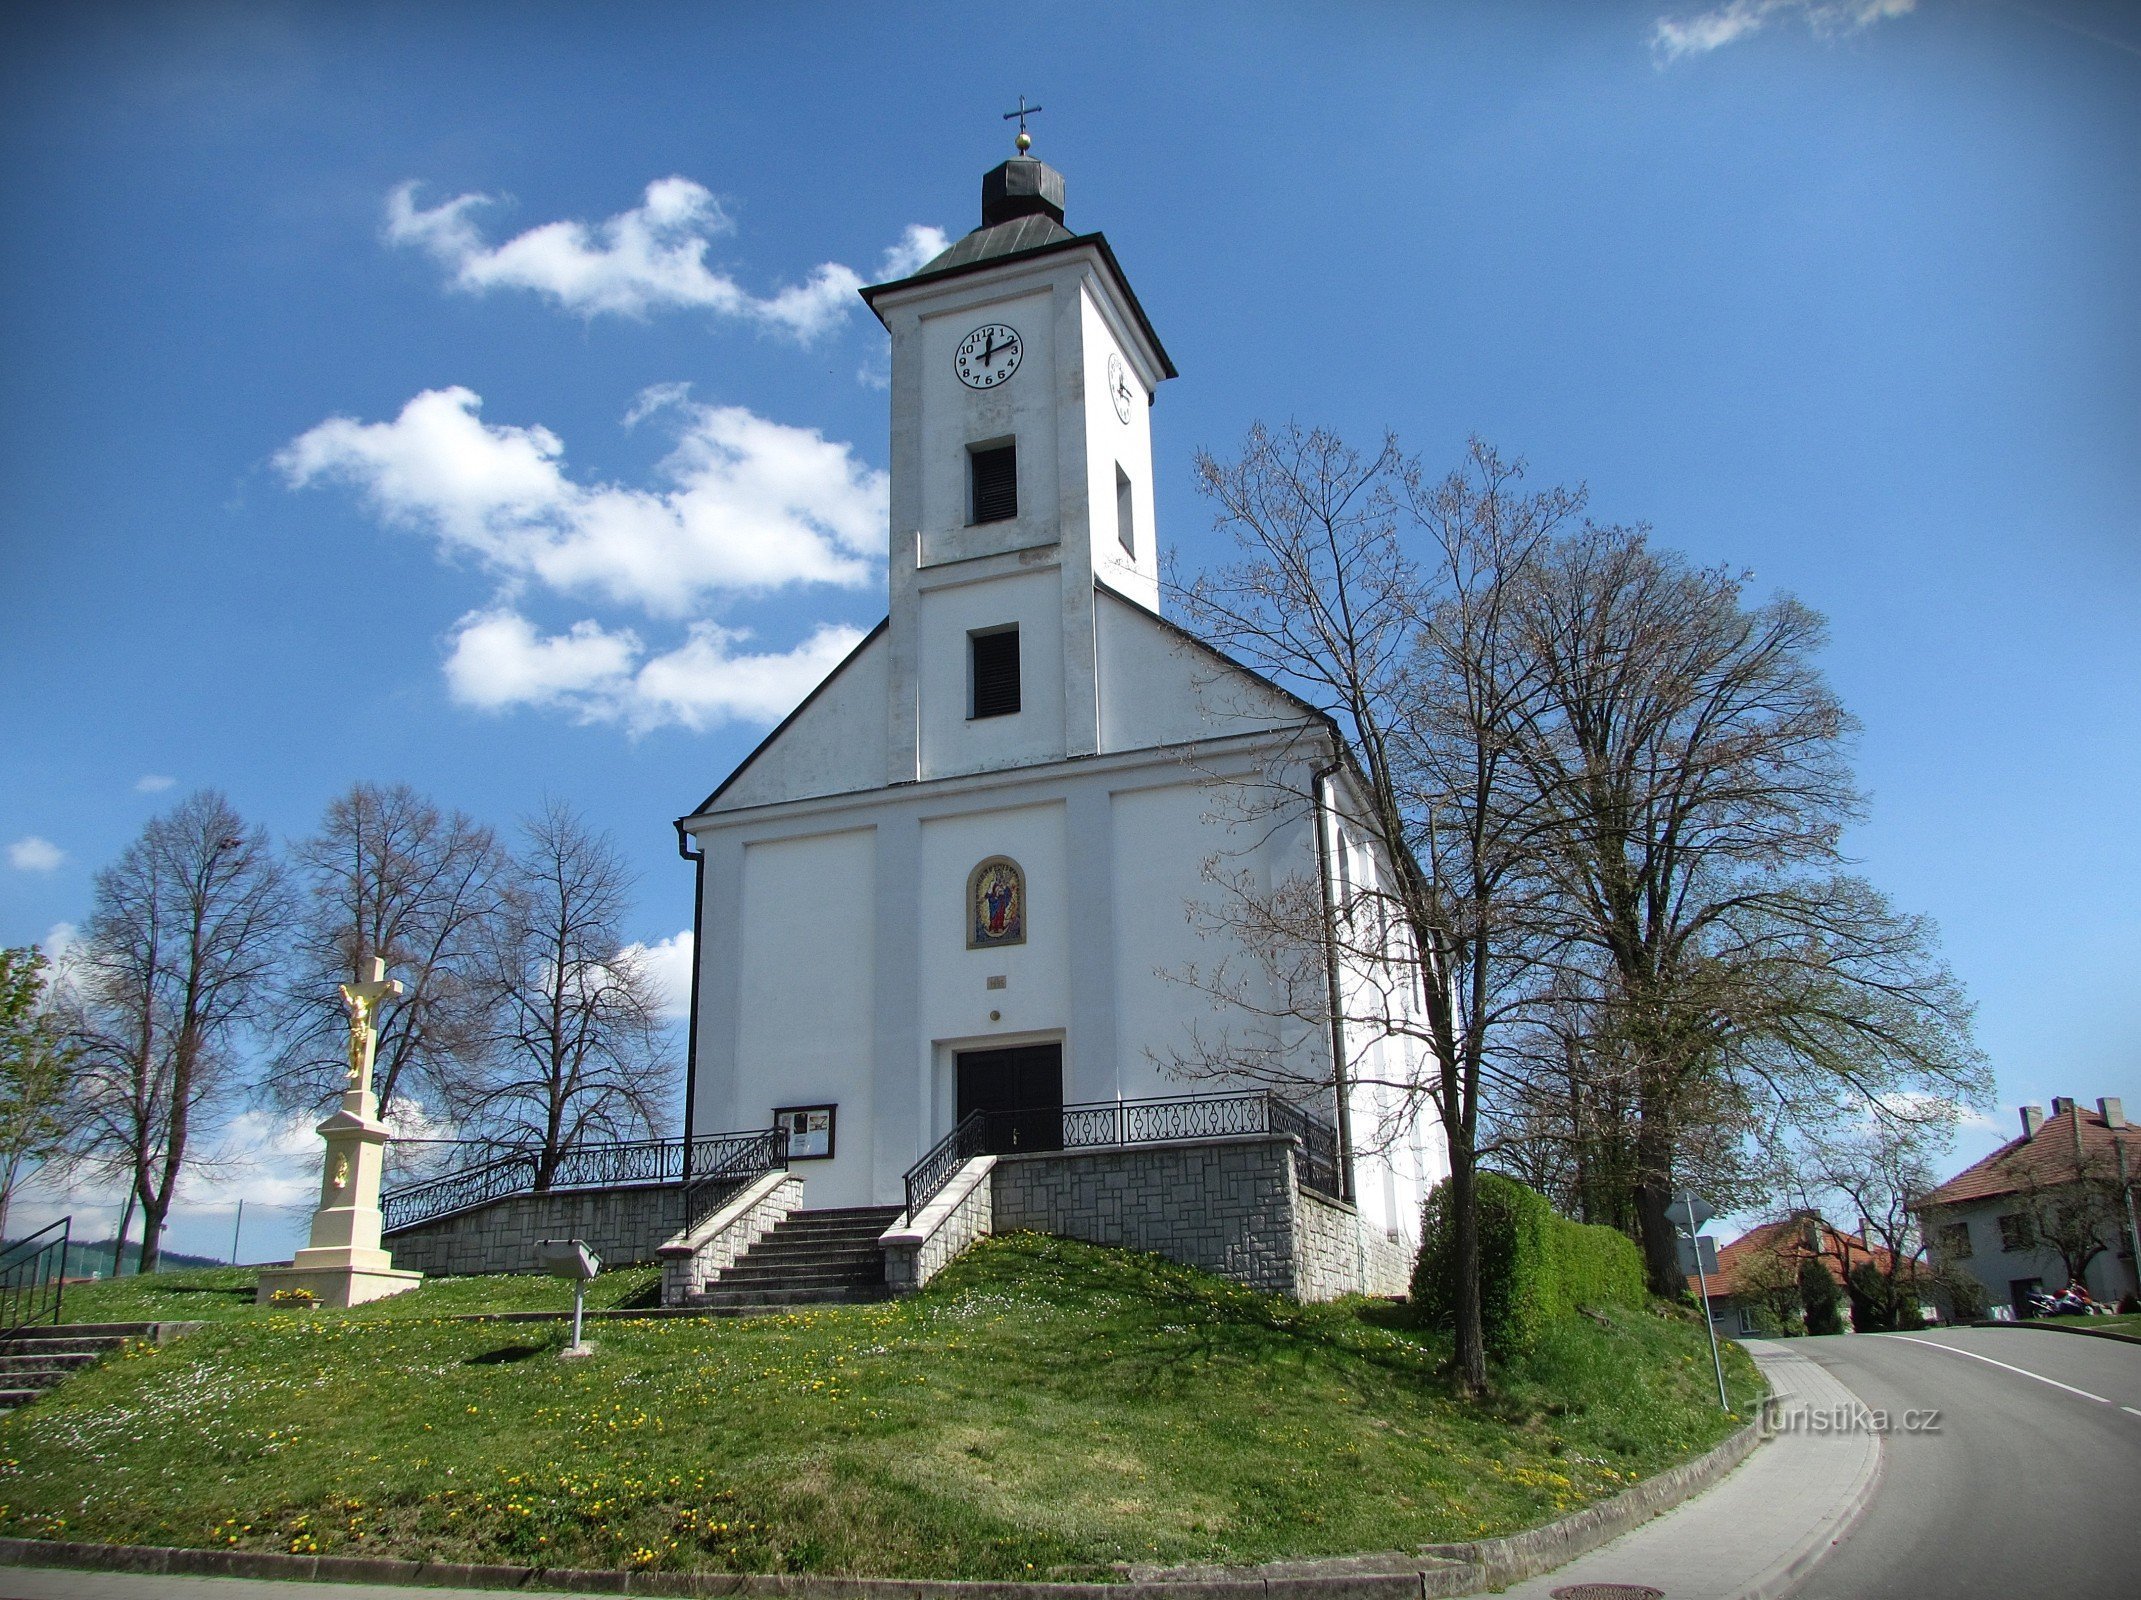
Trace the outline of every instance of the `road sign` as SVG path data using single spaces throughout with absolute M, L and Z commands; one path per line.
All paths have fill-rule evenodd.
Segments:
M 1682 1197 L 1668 1206 L 1665 1213 L 1669 1221 L 1684 1232 L 1691 1234 L 1715 1215 L 1713 1208 L 1690 1192 L 1684 1192 Z
M 1718 1272 L 1715 1240 L 1706 1234 L 1691 1239 L 1684 1236 L 1676 1240 L 1681 1270 L 1686 1275 L 1715 1276 Z

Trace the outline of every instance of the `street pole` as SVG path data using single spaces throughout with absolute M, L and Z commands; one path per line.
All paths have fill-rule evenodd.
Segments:
M 1708 1336 L 1721 1409 L 1729 1414 L 1730 1407 L 1722 1374 L 1721 1359 L 1714 1323 L 1710 1310 L 1706 1276 L 1702 1263 L 1700 1245 L 1694 1232 L 1693 1217 L 1694 1198 L 1691 1191 L 1684 1190 L 1682 1198 L 1690 1218 L 1689 1226 L 1684 1230 L 1690 1241 L 1695 1262 L 1701 1301 L 1701 1312 Z
M 239 1264 L 239 1247 L 244 1203 L 242 1197 L 237 1203 L 236 1217 L 234 1224 L 231 1264 L 235 1267 Z

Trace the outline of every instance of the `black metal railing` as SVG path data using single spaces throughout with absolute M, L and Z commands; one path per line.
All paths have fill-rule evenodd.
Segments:
M 1091 1103 L 1049 1108 L 971 1112 L 906 1174 L 907 1211 L 910 1218 L 939 1193 L 960 1165 L 975 1156 L 1190 1141 L 1240 1135 L 1283 1134 L 1297 1139 L 1297 1173 L 1300 1184 L 1335 1198 L 1343 1198 L 1337 1139 L 1333 1129 L 1269 1090 L 1233 1094 Z
M 778 1128 L 697 1142 L 691 1174 L 683 1193 L 682 1227 L 687 1230 L 704 1221 L 744 1187 L 769 1172 L 787 1169 L 789 1131 Z
M 17 1243 L 0 1256 L 0 1341 L 34 1324 L 61 1322 L 66 1262 L 71 1234 L 71 1217 L 60 1219 Z
M 977 1110 L 967 1115 L 905 1174 L 906 1215 L 911 1222 L 945 1185 L 959 1166 L 972 1157 L 986 1153 L 987 1128 L 989 1113 Z
M 383 1227 L 389 1232 L 457 1213 L 515 1194 L 682 1184 L 685 1189 L 685 1224 L 697 1219 L 691 1208 L 725 1186 L 729 1192 L 765 1172 L 786 1166 L 786 1133 L 781 1130 L 756 1130 L 684 1141 L 645 1140 L 582 1145 L 566 1150 L 546 1165 L 540 1148 L 470 1144 L 485 1157 L 453 1167 L 445 1173 L 391 1189 L 381 1195 Z

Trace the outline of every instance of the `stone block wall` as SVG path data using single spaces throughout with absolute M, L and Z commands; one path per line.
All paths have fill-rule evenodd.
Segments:
M 702 1292 L 799 1204 L 804 1182 L 790 1173 L 769 1174 L 751 1184 L 698 1227 L 662 1244 L 658 1252 L 662 1270 L 661 1302 L 666 1306 L 682 1304 L 691 1296 Z
M 1406 1242 L 1364 1222 L 1353 1206 L 1309 1190 L 1301 1190 L 1297 1197 L 1297 1297 L 1304 1301 L 1319 1301 L 1355 1293 L 1379 1296 L 1403 1295 L 1408 1290 L 1413 1255 Z
M 535 1243 L 546 1238 L 583 1239 L 608 1267 L 655 1260 L 656 1249 L 682 1225 L 682 1190 L 677 1184 L 508 1196 L 472 1210 L 395 1230 L 382 1238 L 397 1269 L 414 1269 L 432 1276 L 534 1272 Z
M 1296 1199 L 1292 1140 L 1281 1135 L 1253 1135 L 1189 1143 L 1119 1147 L 1001 1156 L 993 1172 L 993 1232 L 1030 1230 L 1159 1254 L 1263 1289 L 1297 1294 Z
M 994 1156 L 980 1156 L 965 1162 L 940 1194 L 924 1208 L 919 1218 L 904 1219 L 882 1237 L 888 1284 L 895 1294 L 912 1293 L 930 1281 L 947 1263 L 979 1239 L 994 1231 Z

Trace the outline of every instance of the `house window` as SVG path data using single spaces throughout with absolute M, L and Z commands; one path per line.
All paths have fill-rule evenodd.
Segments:
M 1013 519 L 1018 515 L 1016 452 L 1015 442 L 970 449 L 970 523 L 976 525 Z
M 1134 558 L 1136 554 L 1132 489 L 1130 480 L 1119 465 L 1116 470 L 1116 507 L 1118 539 L 1125 552 Z
M 2031 1217 L 2026 1213 L 2012 1213 L 2000 1216 L 1997 1220 L 2003 1251 L 2021 1251 L 2033 1248 L 2037 1241 Z
M 971 698 L 970 720 L 1014 714 L 1021 710 L 1020 681 L 1019 634 L 1016 626 L 969 634 Z
M 1959 1222 L 1942 1226 L 1938 1231 L 1937 1238 L 1939 1254 L 1946 1260 L 1958 1260 L 1972 1257 L 1973 1249 L 1970 1231 L 1967 1222 Z

